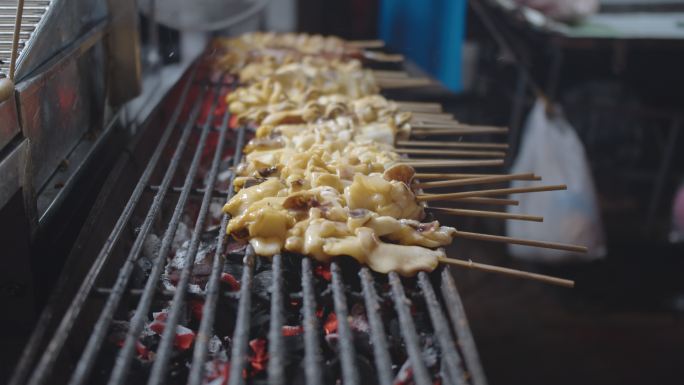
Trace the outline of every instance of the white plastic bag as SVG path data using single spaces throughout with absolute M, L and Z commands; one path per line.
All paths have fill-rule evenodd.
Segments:
M 520 194 L 515 197 L 520 201 L 520 206 L 512 206 L 507 210 L 511 213 L 524 213 L 544 216 L 544 223 L 521 221 L 506 221 L 506 231 L 509 236 L 527 239 L 566 243 L 586 246 L 589 250 L 586 254 L 516 245 L 509 245 L 509 253 L 513 256 L 528 260 L 546 262 L 562 262 L 585 261 L 601 258 L 605 255 L 605 240 L 593 181 L 583 146 L 574 130 L 558 111 L 551 117 L 547 116 L 543 102 L 538 99 L 527 120 L 524 131 L 520 151 L 511 171 L 513 173 L 523 173 L 532 172 L 542 177 L 544 185 L 566 184 L 569 188 L 564 191 L 541 192 Z M 512 187 L 522 187 L 540 184 L 533 181 L 515 181 Z
M 599 0 L 515 0 L 518 4 L 526 6 L 536 10 L 551 18 L 561 21 L 568 22 L 577 21 L 585 18 L 598 12 L 599 4 Z

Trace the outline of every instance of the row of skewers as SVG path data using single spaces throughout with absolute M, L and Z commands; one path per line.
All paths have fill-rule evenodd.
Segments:
M 584 247 L 460 231 L 435 221 L 425 222 L 431 212 L 521 220 L 542 221 L 540 217 L 479 210 L 431 207 L 426 202 L 457 201 L 463 204 L 516 205 L 516 200 L 497 198 L 511 194 L 566 189 L 564 185 L 472 190 L 443 193 L 425 192 L 438 188 L 453 188 L 518 180 L 541 180 L 534 174 L 425 173 L 415 171 L 421 169 L 501 166 L 507 145 L 501 143 L 453 142 L 418 140 L 434 136 L 453 135 L 506 134 L 507 128 L 463 124 L 442 111 L 440 104 L 390 101 L 379 94 L 379 89 L 429 84 L 428 80 L 414 79 L 400 71 L 372 71 L 362 67 L 360 57 L 368 57 L 360 47 L 369 46 L 370 42 L 356 44 L 339 39 L 297 34 L 252 33 L 237 38 L 217 40 L 214 45 L 220 56 L 216 68 L 237 75 L 241 86 L 226 96 L 230 110 L 239 122 L 254 128 L 254 136 L 243 149 L 245 157 L 235 171 L 234 186 L 237 192 L 223 208 L 231 217 L 226 231 L 238 240 L 250 243 L 258 255 L 270 256 L 285 252 L 297 253 L 325 262 L 342 255 L 349 256 L 381 273 L 396 272 L 405 276 L 435 269 L 441 263 L 456 265 L 540 280 L 571 287 L 572 281 L 446 257 L 444 248 L 458 237 L 520 244 L 579 252 L 587 251 Z

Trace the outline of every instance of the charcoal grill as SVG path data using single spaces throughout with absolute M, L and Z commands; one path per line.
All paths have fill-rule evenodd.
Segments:
M 328 265 L 294 255 L 277 255 L 270 261 L 231 241 L 224 231 L 229 217 L 211 214 L 232 194 L 232 174 L 225 178 L 225 170 L 239 162 L 247 134 L 246 127 L 233 127 L 223 96 L 235 85 L 231 76 L 212 77 L 201 59 L 189 70 L 139 136 L 124 153 L 108 179 L 70 257 L 72 261 L 87 261 L 87 272 L 72 296 L 66 288 L 75 276 L 62 279 L 24 351 L 10 384 L 106 383 L 113 384 L 147 383 L 230 384 L 256 383 L 431 384 L 487 384 L 455 283 L 447 268 L 409 278 L 377 274 L 349 259 L 339 258 Z M 184 250 L 184 265 L 170 266 L 170 255 L 178 256 L 179 247 Z M 189 345 L 183 337 L 179 324 L 195 330 Z M 181 233 L 186 233 L 184 246 L 177 245 Z M 155 322 L 162 330 L 151 331 Z

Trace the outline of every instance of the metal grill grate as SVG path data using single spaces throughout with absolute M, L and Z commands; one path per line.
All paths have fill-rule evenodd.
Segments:
M 11 51 L 14 33 L 17 7 L 17 0 L 0 0 L 0 74 L 9 74 Z M 25 0 L 19 37 L 19 41 L 17 57 L 19 56 L 50 5 L 51 0 Z
M 44 314 L 12 380 L 12 384 L 28 383 L 33 385 L 66 382 L 72 385 L 105 382 L 111 385 L 137 382 L 150 384 L 185 383 L 196 385 L 207 383 L 206 370 L 212 339 L 217 332 L 221 301 L 238 301 L 231 323 L 228 384 L 259 383 L 283 384 L 295 382 L 283 328 L 295 317 L 300 323 L 303 349 L 300 380 L 308 384 L 334 383 L 355 384 L 374 382 L 384 385 L 395 384 L 403 369 L 410 366 L 412 381 L 420 385 L 434 384 L 437 377 L 442 384 L 486 384 L 455 285 L 448 271 L 420 273 L 416 279 L 403 279 L 393 272 L 385 277 L 344 259 L 329 264 L 329 283 L 317 271 L 325 266 L 309 259 L 291 255 L 276 255 L 269 265 L 249 247 L 240 255 L 228 249 L 230 242 L 224 230 L 229 218 L 223 215 L 213 244 L 212 259 L 204 292 L 198 296 L 203 299 L 202 314 L 185 370 L 179 377 L 174 364 L 176 331 L 191 300 L 199 295 L 189 291 L 198 252 L 203 243 L 202 236 L 208 227 L 211 200 L 232 197 L 233 173 L 226 191 L 217 190 L 217 179 L 228 139 L 234 139 L 233 167 L 239 163 L 246 133 L 242 126 L 235 135 L 228 129 L 230 117 L 227 111 L 220 116 L 220 124 L 215 124 L 220 98 L 230 88 L 224 83 L 197 82 L 195 67 L 184 85 L 178 104 L 129 200 L 75 297 L 45 349 L 41 350 L 49 317 Z M 184 263 L 174 291 L 162 290 L 160 283 L 178 229 L 191 198 L 201 198 Z M 53 377 L 58 360 L 74 337 L 77 318 L 84 316 L 86 302 L 106 296 L 84 347 L 78 351 L 74 370 L 62 381 Z M 164 328 L 153 359 L 143 371 L 135 364 L 138 342 L 155 305 L 155 299 L 161 299 L 168 305 Z M 143 252 L 145 242 L 165 205 L 173 207 L 151 267 L 142 288 L 129 288 L 133 271 Z M 123 246 L 127 255 L 111 288 L 97 287 L 103 268 L 132 222 L 135 210 L 145 212 L 144 218 L 130 247 Z M 270 273 L 267 327 L 261 333 L 254 327 L 255 317 L 257 273 Z M 246 376 L 251 337 L 267 340 L 268 362 L 262 379 Z M 107 338 L 123 309 L 134 310 L 120 347 L 110 357 L 106 357 Z M 227 258 L 242 267 L 239 293 L 224 294 L 221 289 L 221 278 Z M 335 344 L 325 343 L 331 340 L 319 310 L 325 303 L 337 318 Z M 354 316 L 361 304 L 367 325 L 368 345 L 359 345 Z M 438 363 L 426 364 L 424 338 L 432 335 Z M 203 155 L 210 154 L 211 161 L 204 178 L 199 178 Z M 181 110 L 189 102 L 193 103 L 187 119 L 180 125 Z M 151 183 L 155 170 L 161 170 L 163 177 L 158 186 Z M 198 124 L 203 107 L 210 106 L 203 124 Z M 163 153 L 173 153 L 168 163 L 160 162 Z M 200 131 L 195 146 L 190 145 L 193 133 Z M 363 350 L 369 354 L 367 365 L 362 362 Z M 148 206 L 143 194 L 154 194 Z M 417 320 L 414 311 L 423 311 L 423 319 Z M 218 138 L 213 144 L 207 139 L 218 132 Z M 366 378 L 369 365 L 374 379 Z M 177 180 L 182 180 L 182 186 L 171 187 Z M 440 285 L 440 294 L 434 290 L 433 283 Z M 176 198 L 175 205 L 166 198 L 172 195 Z M 190 97 L 191 91 L 199 92 L 197 97 Z

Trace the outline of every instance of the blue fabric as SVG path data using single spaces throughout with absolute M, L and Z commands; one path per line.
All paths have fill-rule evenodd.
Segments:
M 405 55 L 427 72 L 438 79 L 451 90 L 457 92 L 462 90 L 461 66 L 462 56 L 462 48 L 465 26 L 466 0 L 381 0 L 379 16 L 379 37 L 387 43 L 388 47 Z

